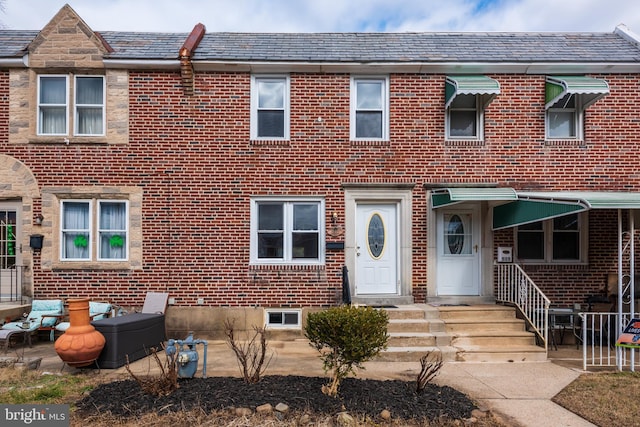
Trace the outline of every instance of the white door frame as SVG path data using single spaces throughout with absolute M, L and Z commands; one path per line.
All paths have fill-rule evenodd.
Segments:
M 343 184 L 345 195 L 345 264 L 349 272 L 349 281 L 351 288 L 352 302 L 367 304 L 408 304 L 413 303 L 412 288 L 412 200 L 414 184 L 397 184 L 381 185 L 355 183 L 351 184 Z M 357 250 L 356 239 L 356 220 L 357 206 L 361 203 L 397 204 L 397 224 L 398 260 L 397 271 L 399 283 L 397 295 L 367 296 L 355 296 L 355 275 Z
M 460 204 L 449 207 L 437 209 L 435 213 L 437 222 L 436 231 L 436 261 L 437 265 L 436 272 L 436 284 L 438 296 L 480 296 L 482 287 L 481 261 L 482 256 L 480 211 L 477 204 Z M 445 216 L 450 214 L 460 214 L 463 218 L 466 214 L 471 216 L 471 223 L 466 223 L 465 234 L 469 233 L 466 238 L 465 247 L 461 249 L 465 252 L 458 255 L 448 255 L 444 254 L 445 245 L 448 243 L 444 241 Z M 443 281 L 452 282 L 460 281 L 451 287 L 444 286 Z
M 379 202 L 375 203 L 356 203 L 356 238 L 357 244 L 356 249 L 355 289 L 354 296 L 399 296 L 399 278 L 398 269 L 400 259 L 398 247 L 398 203 L 388 203 Z M 375 255 L 369 244 L 367 236 L 372 219 L 376 216 L 380 218 L 383 239 L 379 248 L 380 252 Z

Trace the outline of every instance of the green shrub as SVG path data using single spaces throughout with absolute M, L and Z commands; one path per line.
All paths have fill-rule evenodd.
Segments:
M 355 374 L 355 368 L 364 369 L 363 363 L 370 360 L 387 347 L 388 336 L 387 332 L 388 316 L 386 312 L 369 307 L 357 307 L 346 305 L 307 315 L 305 328 L 305 336 L 310 340 L 310 345 L 319 351 L 325 372 L 331 371 L 332 383 L 323 387 L 323 393 L 333 396 L 337 395 L 339 383 L 351 373 Z

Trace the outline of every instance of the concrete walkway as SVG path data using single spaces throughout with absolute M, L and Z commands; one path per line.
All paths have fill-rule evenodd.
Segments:
M 527 427 L 563 427 L 594 426 L 589 422 L 553 403 L 550 399 L 581 374 L 581 360 L 577 352 L 562 353 L 549 351 L 550 360 L 543 362 L 511 363 L 486 363 L 452 362 L 445 364 L 433 382 L 452 387 L 466 394 L 477 402 L 479 406 L 487 408 L 500 415 L 509 425 Z M 269 342 L 269 348 L 273 350 L 273 355 L 265 375 L 286 375 L 325 376 L 318 354 L 303 340 L 291 342 Z M 420 361 L 410 362 L 370 362 L 365 365 L 366 369 L 358 374 L 360 378 L 415 380 L 420 370 Z M 239 376 L 240 372 L 234 355 L 224 341 L 209 341 L 208 346 L 206 372 L 207 376 Z M 43 357 L 39 370 L 54 372 L 75 372 L 74 368 L 65 367 L 55 352 L 51 342 L 42 341 L 24 349 L 24 357 Z M 152 358 L 148 357 L 130 364 L 134 373 L 144 375 L 158 370 Z M 114 379 L 124 379 L 129 377 L 124 367 L 116 369 L 101 369 L 98 374 Z M 197 376 L 202 376 L 204 346 L 198 345 L 200 357 Z M 22 356 L 22 345 L 10 350 L 6 356 Z M 554 355 L 563 360 L 561 364 L 553 362 Z

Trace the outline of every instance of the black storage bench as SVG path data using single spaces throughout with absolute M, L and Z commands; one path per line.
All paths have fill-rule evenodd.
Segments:
M 151 348 L 156 346 L 159 350 L 166 339 L 164 314 L 131 313 L 127 315 L 103 319 L 91 322 L 96 329 L 104 335 L 106 341 L 105 346 L 96 362 L 98 367 L 112 369 L 126 365 L 127 357 L 130 363 L 148 355 Z

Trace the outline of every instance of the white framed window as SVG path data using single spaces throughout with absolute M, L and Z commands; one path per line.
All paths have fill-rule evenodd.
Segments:
M 545 80 L 545 136 L 547 140 L 575 140 L 582 141 L 584 136 L 585 109 L 609 93 L 609 86 L 606 80 L 584 76 L 547 76 Z
M 128 259 L 129 233 L 128 225 L 129 221 L 128 202 L 121 200 L 62 200 L 60 204 L 61 208 L 60 223 L 60 260 L 65 261 L 93 261 L 95 252 L 99 261 L 123 261 Z
M 64 75 L 40 75 L 38 78 L 38 105 L 37 126 L 39 135 L 68 135 L 68 76 Z
M 587 218 L 585 213 L 580 214 L 571 214 L 519 226 L 516 230 L 516 256 L 519 261 L 525 263 L 551 263 L 564 264 L 587 263 Z
M 103 76 L 75 76 L 75 125 L 74 134 L 80 136 L 89 136 L 104 135 L 105 111 L 105 80 Z
M 251 239 L 250 243 L 251 263 L 256 264 L 324 264 L 324 201 L 318 199 L 296 198 L 283 199 L 269 198 L 254 198 L 251 202 Z
M 127 260 L 128 236 L 128 204 L 124 201 L 101 201 L 98 201 L 98 260 Z
M 389 77 L 351 77 L 350 135 L 352 140 L 389 140 Z
M 581 104 L 580 99 L 580 95 L 576 94 L 567 94 L 553 105 L 546 110 L 546 139 L 573 139 L 582 140 L 583 118 L 583 110 L 577 107 Z
M 446 114 L 446 138 L 450 140 L 479 140 L 483 139 L 483 112 L 481 96 L 473 94 L 462 94 L 455 97 L 447 109 Z
M 301 310 L 285 309 L 265 309 L 265 324 L 268 328 L 277 329 L 301 329 Z
M 69 75 L 38 75 L 38 95 L 37 134 L 45 136 L 64 136 L 69 135 L 70 124 L 73 120 L 73 134 L 79 136 L 103 136 L 105 132 L 105 81 L 104 76 L 75 76 L 73 80 L 73 91 L 69 83 Z
M 290 80 L 289 76 L 259 76 L 253 75 L 251 79 L 251 139 L 268 139 L 289 140 L 290 115 L 290 109 L 289 92 Z

